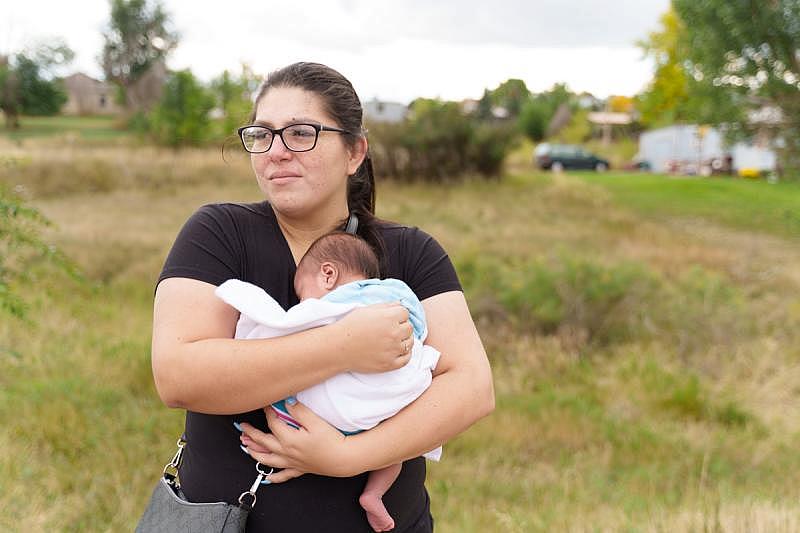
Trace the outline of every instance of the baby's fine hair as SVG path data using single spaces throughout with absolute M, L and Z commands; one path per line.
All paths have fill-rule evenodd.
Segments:
M 363 274 L 365 279 L 380 278 L 380 265 L 377 255 L 365 240 L 355 235 L 341 231 L 335 231 L 322 236 L 312 243 L 308 250 L 301 260 L 298 266 L 298 271 L 310 261 L 319 265 L 326 261 L 334 263 L 343 271 L 354 274 Z

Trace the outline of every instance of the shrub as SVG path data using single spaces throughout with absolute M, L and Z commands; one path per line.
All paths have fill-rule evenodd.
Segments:
M 536 330 L 545 333 L 559 333 L 570 336 L 572 341 L 605 344 L 614 340 L 633 337 L 637 328 L 637 318 L 636 310 L 646 306 L 656 285 L 654 277 L 640 266 L 632 264 L 605 266 L 583 259 L 563 257 L 555 266 L 535 261 L 520 271 L 519 291 L 514 288 L 499 295 L 505 307 Z
M 721 277 L 695 267 L 674 279 L 667 279 L 643 265 L 635 263 L 606 264 L 583 258 L 563 254 L 549 261 L 532 260 L 519 264 L 505 264 L 473 252 L 457 259 L 456 264 L 462 284 L 478 319 L 512 321 L 516 327 L 540 335 L 556 335 L 570 348 L 579 349 L 588 344 L 605 345 L 621 342 L 658 339 L 669 344 L 675 352 L 682 355 L 712 345 L 734 342 L 738 335 L 746 332 L 747 317 L 742 304 L 742 296 Z
M 512 125 L 496 125 L 488 123 L 478 123 L 474 128 L 472 136 L 469 143 L 467 155 L 470 165 L 478 174 L 489 177 L 499 177 L 506 156 L 514 146 L 516 139 L 516 131 Z
M 503 160 L 512 147 L 515 135 L 514 125 L 482 121 L 463 112 L 459 103 L 425 99 L 419 99 L 412 104 L 409 116 L 404 122 L 393 124 L 369 124 L 371 153 L 376 162 L 376 171 L 382 175 L 405 181 L 425 181 L 440 182 L 456 180 L 469 174 L 477 174 L 487 177 L 495 177 L 501 173 Z
M 0 184 L 0 313 L 6 313 L 19 318 L 26 318 L 26 306 L 21 294 L 23 289 L 17 288 L 31 280 L 32 266 L 43 262 L 54 264 L 75 274 L 66 260 L 55 248 L 40 239 L 41 230 L 51 223 L 37 210 L 28 206 L 16 195 Z
M 746 334 L 749 328 L 754 327 L 755 321 L 748 320 L 744 298 L 738 290 L 722 277 L 698 267 L 693 267 L 680 275 L 677 279 L 661 288 L 655 325 L 661 333 L 674 341 L 673 349 L 680 354 L 687 354 L 702 346 L 717 345 L 734 342 L 738 335 Z
M 209 130 L 209 113 L 214 104 L 213 98 L 188 69 L 171 74 L 165 85 L 162 99 L 149 117 L 149 130 L 153 138 L 160 144 L 175 147 L 187 145 L 199 145 L 205 140 Z
M 517 322 L 518 326 L 531 332 L 544 335 L 557 334 L 578 345 L 589 343 L 604 344 L 636 336 L 644 319 L 638 310 L 646 308 L 658 286 L 657 277 L 639 265 L 628 263 L 606 266 L 583 259 L 563 255 L 551 262 L 533 260 L 520 265 L 501 265 L 472 254 L 456 262 L 465 290 L 473 298 L 480 299 L 493 298 L 506 313 L 506 318 Z M 477 306 L 478 311 L 491 306 Z

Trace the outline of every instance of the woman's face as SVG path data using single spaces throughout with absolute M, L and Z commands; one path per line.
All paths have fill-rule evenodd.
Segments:
M 366 141 L 360 138 L 353 147 L 349 147 L 341 133 L 321 131 L 314 150 L 306 152 L 293 152 L 287 149 L 280 138 L 276 136 L 268 152 L 251 155 L 251 162 L 259 185 L 274 209 L 284 215 L 303 218 L 330 212 L 332 217 L 342 218 L 347 212 L 347 176 L 354 173 L 366 154 Z M 335 127 L 339 127 L 325 111 L 320 98 L 316 94 L 294 87 L 270 88 L 258 102 L 254 123 L 277 129 L 295 123 L 313 123 Z

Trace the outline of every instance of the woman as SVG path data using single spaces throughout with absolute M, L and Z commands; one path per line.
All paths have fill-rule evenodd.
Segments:
M 152 353 L 154 377 L 160 397 L 168 406 L 186 409 L 186 449 L 179 477 L 189 501 L 235 501 L 253 482 L 255 460 L 282 470 L 269 477 L 270 485 L 258 491 L 258 501 L 248 520 L 248 531 L 371 531 L 357 500 L 369 471 L 404 461 L 401 475 L 383 499 L 400 532 L 432 531 L 428 497 L 424 487 L 425 464 L 420 455 L 447 441 L 493 410 L 494 402 L 490 368 L 450 261 L 439 245 L 420 230 L 374 219 L 374 181 L 363 130 L 361 103 L 348 80 L 322 64 L 296 63 L 271 74 L 257 96 L 250 126 L 239 130 L 265 201 L 257 204 L 212 204 L 199 209 L 183 227 L 168 257 L 156 288 Z M 335 324 L 283 337 L 254 340 L 233 340 L 238 313 L 214 295 L 215 286 L 232 277 L 259 285 L 286 308 L 298 303 L 292 282 L 297 262 L 316 238 L 353 220 L 358 219 L 358 231 L 380 254 L 385 276 L 405 280 L 421 300 L 430 326 L 427 342 L 442 352 L 431 387 L 410 406 L 372 430 L 346 438 L 299 403 L 289 411 L 305 428 L 299 431 L 284 425 L 261 408 L 344 371 L 379 372 L 401 368 L 408 361 L 411 330 L 406 310 L 398 304 L 369 306 L 354 311 Z M 246 436 L 239 434 L 232 422 L 239 422 Z M 241 436 L 250 456 L 240 451 Z

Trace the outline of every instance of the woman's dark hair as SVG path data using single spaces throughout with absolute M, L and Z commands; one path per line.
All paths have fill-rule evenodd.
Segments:
M 363 111 L 360 99 L 352 85 L 344 76 L 332 68 L 318 63 L 298 62 L 270 73 L 258 91 L 250 119 L 251 124 L 255 119 L 256 109 L 261 98 L 272 88 L 299 88 L 318 95 L 326 112 L 331 116 L 338 126 L 347 132 L 344 137 L 349 145 L 353 146 L 357 138 L 365 136 L 366 132 L 363 126 Z M 385 247 L 378 228 L 378 219 L 374 216 L 376 198 L 374 177 L 371 159 L 368 152 L 364 160 L 355 173 L 348 177 L 347 192 L 348 210 L 359 218 L 357 234 L 369 243 L 379 258 L 382 273 L 385 273 Z M 347 220 L 342 221 L 343 228 Z

